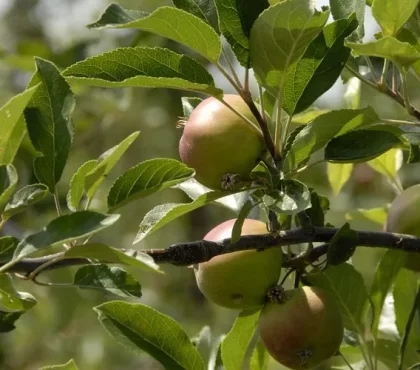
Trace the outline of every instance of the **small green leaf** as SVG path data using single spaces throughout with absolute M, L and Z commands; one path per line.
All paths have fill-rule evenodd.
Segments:
M 378 207 L 380 208 L 364 209 L 359 209 L 350 212 L 346 214 L 346 220 L 349 221 L 360 220 L 365 223 L 367 222 L 376 224 L 381 226 L 385 224 L 387 216 L 388 211 L 388 207 Z
M 312 41 L 299 61 L 291 66 L 287 73 L 284 90 L 285 93 L 282 107 L 289 115 L 293 115 L 307 109 L 317 98 L 330 89 L 338 78 L 350 55 L 350 49 L 344 46 L 344 40 L 357 28 L 357 21 L 354 13 L 347 19 L 342 19 L 327 25 L 319 35 Z
M 269 6 L 268 0 L 254 0 L 250 2 L 245 0 L 214 0 L 218 13 L 220 30 L 230 45 L 232 50 L 240 64 L 246 68 L 250 68 L 249 42 L 250 32 L 253 25 L 258 16 Z
M 43 230 L 37 233 L 30 235 L 20 242 L 15 251 L 14 257 L 16 261 L 32 254 L 40 250 L 51 246 L 55 246 L 81 238 L 87 237 L 113 225 L 119 219 L 120 215 L 116 214 L 108 215 L 90 211 L 81 211 L 59 217 L 50 222 Z
M 183 329 L 175 320 L 145 305 L 128 303 L 120 301 L 111 301 L 103 304 L 94 308 L 101 323 L 112 337 L 129 349 L 137 353 L 142 354 L 146 352 L 153 357 L 163 365 L 165 369 L 182 370 L 203 370 L 206 368 L 201 357 Z
M 14 192 L 17 185 L 18 177 L 17 171 L 13 165 L 9 164 L 10 165 L 0 165 L 0 213 L 2 213 L 7 203 L 12 196 Z
M 133 244 L 137 243 L 144 239 L 144 238 L 162 227 L 173 220 L 205 205 L 232 194 L 227 192 L 219 191 L 213 191 L 204 194 L 195 199 L 193 202 L 187 203 L 170 203 L 157 206 L 147 213 L 144 218 L 139 227 L 139 230 Z M 243 190 L 237 191 L 242 193 Z
M 395 36 L 398 32 L 408 20 L 420 1 L 416 0 L 406 0 L 402 1 L 388 0 L 374 0 L 372 6 L 372 13 L 382 30 L 383 36 Z
M 89 244 L 78 245 L 74 246 L 65 252 L 65 258 L 82 258 L 93 259 L 108 263 L 113 263 L 131 266 L 148 271 L 160 272 L 161 271 L 159 267 L 154 261 L 152 257 L 139 251 L 122 251 L 103 244 L 95 243 L 87 243 Z M 128 254 L 132 254 L 132 256 Z
M 112 186 L 108 195 L 108 208 L 114 210 L 135 199 L 141 198 L 170 187 L 191 178 L 194 174 L 194 170 L 188 167 L 181 162 L 174 159 L 164 158 L 157 158 L 142 162 L 128 170 L 119 177 Z
M 357 18 L 358 23 L 358 27 L 356 33 L 357 39 L 361 40 L 364 36 L 364 27 L 365 5 L 365 0 L 330 0 L 329 2 L 331 10 L 332 15 L 335 20 L 344 19 L 348 18 L 352 13 L 355 13 Z
M 353 56 L 358 56 L 362 55 L 373 56 L 388 59 L 398 66 L 407 69 L 414 63 L 420 60 L 420 53 L 412 46 L 408 43 L 399 41 L 395 38 L 387 36 L 375 41 L 363 44 L 347 42 L 346 45 L 352 49 Z
M 18 292 L 15 288 L 11 276 L 7 274 L 0 274 L 0 311 L 5 312 L 17 312 L 26 311 L 32 308 L 37 302 L 35 298 L 31 294 L 23 292 Z
M 46 366 L 39 369 L 40 370 L 78 370 L 78 368 L 75 363 L 72 359 L 67 362 L 67 363 L 60 365 L 56 365 Z
M 25 311 L 17 312 L 4 312 L 0 311 L 0 333 L 6 333 L 11 331 L 15 329 L 15 323 Z
M 69 82 L 84 84 L 92 86 L 115 88 L 122 87 L 128 87 L 171 88 L 198 92 L 219 97 L 223 96 L 223 91 L 215 87 L 213 78 L 202 65 L 189 56 L 178 54 L 167 49 L 142 47 L 130 48 L 121 48 L 86 59 L 67 68 L 63 74 Z
M 353 168 L 353 164 L 349 163 L 349 164 L 345 163 L 341 164 L 342 163 L 332 163 L 328 162 L 327 167 L 328 179 L 334 195 L 338 195 L 342 188 L 350 178 Z
M 345 223 L 337 232 L 331 240 L 329 246 L 327 256 L 327 261 L 329 265 L 339 265 L 344 263 L 350 259 L 355 252 L 358 240 L 358 236 L 357 232 L 351 229 L 348 223 Z
M 85 183 L 86 175 L 96 168 L 98 161 L 96 160 L 89 160 L 79 167 L 79 168 L 73 176 L 70 183 L 69 191 L 66 198 L 68 208 L 73 212 L 79 210 L 79 205 L 85 191 Z
M 263 161 L 260 161 L 254 168 L 250 173 L 250 178 L 255 181 L 260 183 L 264 183 L 269 186 L 273 184 L 273 180 L 272 175 L 269 168 L 268 167 Z
M 74 278 L 73 285 L 78 286 L 79 288 L 104 290 L 118 296 L 127 298 L 134 297 L 140 298 L 142 295 L 141 290 L 141 286 L 133 276 L 124 270 L 118 267 L 112 267 L 102 264 L 98 264 L 96 265 L 90 265 L 79 268 L 75 274 Z
M 2 236 L 4 237 L 0 237 L 0 261 L 8 261 L 12 259 L 13 257 L 14 251 L 19 243 L 19 239 L 16 238 L 11 236 Z
M 403 160 L 402 151 L 399 149 L 395 148 L 386 152 L 380 156 L 366 163 L 378 172 L 387 177 L 391 179 L 395 179 L 397 172 L 400 168 L 402 164 Z
M 330 141 L 325 149 L 325 159 L 329 161 L 345 163 L 346 162 L 363 162 L 377 157 L 401 143 L 400 139 L 392 133 L 386 131 L 368 130 L 359 130 L 350 132 L 338 137 L 334 138 Z
M 268 350 L 267 352 L 266 348 L 261 340 L 259 340 L 252 354 L 250 365 L 250 369 L 255 370 L 267 370 L 268 366 L 269 358 Z
M 133 28 L 151 32 L 178 42 L 188 47 L 209 59 L 216 63 L 221 53 L 221 42 L 218 35 L 211 26 L 201 19 L 183 10 L 167 6 L 160 7 L 151 14 L 127 11 L 119 5 L 114 3 L 110 5 L 96 22 L 87 26 L 90 28 Z
M 0 165 L 12 163 L 17 151 L 26 132 L 26 128 L 23 113 L 26 106 L 38 88 L 40 86 L 36 85 L 15 96 L 8 101 L 4 106 L 0 108 Z
M 177 8 L 184 10 L 194 15 L 209 24 L 214 28 L 216 32 L 219 32 L 218 19 L 216 9 L 214 4 L 214 0 L 171 0 Z
M 343 318 L 345 328 L 349 330 L 357 333 L 363 336 L 365 328 L 366 317 L 369 305 L 368 295 L 364 284 L 364 280 L 360 273 L 356 271 L 352 265 L 348 264 L 342 264 L 338 266 L 332 266 L 321 272 L 307 275 L 307 279 L 314 285 L 325 289 L 334 295 L 339 305 Z
M 4 210 L 3 215 L 3 219 L 7 219 L 16 214 L 25 210 L 29 206 L 38 202 L 46 197 L 49 193 L 48 187 L 43 184 L 32 184 L 24 187 L 17 191 L 11 198 L 7 204 Z
M 236 319 L 232 328 L 225 338 L 222 343 L 221 350 L 222 359 L 226 370 L 235 370 L 243 368 L 243 362 L 249 346 L 258 326 L 258 321 L 261 313 L 261 309 L 255 309 L 253 310 L 243 310 Z
M 305 210 L 306 215 L 310 218 L 311 224 L 314 226 L 318 226 L 323 227 L 325 224 L 325 215 L 330 208 L 330 204 L 328 198 L 324 196 L 320 195 L 314 191 L 311 191 L 311 207 Z
M 232 229 L 231 240 L 232 243 L 236 243 L 240 238 L 243 224 L 253 207 L 257 206 L 257 204 L 253 204 L 250 200 L 247 200 L 241 209 Z
M 188 119 L 190 116 L 192 112 L 202 101 L 202 99 L 197 97 L 182 97 L 181 99 L 182 103 L 183 113 L 183 118 Z
M 290 66 L 300 59 L 308 46 L 317 36 L 321 31 L 327 20 L 329 15 L 329 11 L 315 11 L 313 2 L 309 0 L 285 0 L 270 7 L 261 14 L 252 27 L 250 42 L 250 51 L 251 63 L 255 73 L 260 83 L 276 96 L 278 95 L 278 90 L 282 93 L 287 72 Z
M 34 171 L 36 176 L 40 182 L 48 186 L 51 193 L 54 193 L 55 186 L 61 178 L 68 156 L 72 142 L 73 134 L 71 115 L 75 105 L 74 96 L 69 86 L 53 63 L 39 58 L 35 59 L 37 69 L 29 85 L 33 86 L 41 82 L 40 86 L 33 95 L 24 112 L 29 136 L 34 148 L 43 155 L 34 159 Z

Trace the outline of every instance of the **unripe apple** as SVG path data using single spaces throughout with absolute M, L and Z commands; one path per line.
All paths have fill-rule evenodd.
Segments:
M 259 321 L 260 336 L 270 355 L 281 364 L 293 370 L 311 369 L 334 355 L 339 348 L 343 338 L 344 330 L 342 319 L 337 302 L 328 292 L 320 288 L 307 286 L 283 292 L 282 295 L 286 297 L 285 303 L 268 303 L 262 311 Z
M 240 309 L 262 306 L 265 302 L 267 291 L 278 282 L 281 270 L 282 258 L 282 251 L 279 246 L 261 251 L 251 250 L 235 252 L 216 256 L 206 262 L 199 264 L 195 270 L 195 274 L 198 286 L 201 291 L 211 302 L 227 308 Z M 219 241 L 230 237 L 236 219 L 231 219 L 217 226 L 204 237 L 206 241 Z M 242 235 L 254 235 L 267 233 L 266 225 L 260 221 L 246 218 L 242 228 Z
M 184 126 L 184 130 L 179 145 L 180 157 L 184 163 L 196 171 L 196 179 L 204 185 L 212 189 L 220 189 L 224 174 L 238 174 L 246 177 L 256 164 L 264 148 L 264 142 L 261 134 L 217 99 L 211 97 L 202 101 L 193 111 Z M 237 111 L 250 120 L 258 127 L 258 123 L 249 108 L 239 95 L 224 95 L 224 100 Z
M 398 195 L 392 203 L 388 213 L 387 219 L 384 230 L 390 232 L 414 235 L 415 236 L 420 237 L 420 183 L 409 188 L 408 188 Z M 420 253 L 411 253 L 406 255 L 408 256 L 405 266 L 406 268 L 415 271 L 420 272 Z

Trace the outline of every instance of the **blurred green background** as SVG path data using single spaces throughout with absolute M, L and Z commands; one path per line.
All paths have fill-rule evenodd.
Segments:
M 39 56 L 52 61 L 63 68 L 85 58 L 117 47 L 138 45 L 161 46 L 183 53 L 190 53 L 185 48 L 165 39 L 143 32 L 117 30 L 103 31 L 88 30 L 85 25 L 96 19 L 109 1 L 102 0 L 0 0 L 0 107 L 12 96 L 24 89 L 34 69 L 33 56 Z M 116 298 L 95 291 L 72 288 L 47 288 L 21 281 L 17 287 L 33 294 L 40 302 L 18 321 L 16 331 L 0 335 L 0 370 L 30 370 L 74 358 L 80 369 L 104 370 L 125 369 L 161 369 L 159 364 L 145 355 L 139 358 L 113 341 L 100 325 L 92 308 L 99 303 Z M 80 165 L 90 159 L 94 159 L 134 131 L 140 130 L 141 134 L 101 187 L 92 205 L 95 209 L 104 211 L 107 191 L 114 180 L 125 170 L 143 160 L 158 157 L 178 157 L 178 141 L 182 133 L 176 126 L 178 117 L 182 116 L 181 97 L 188 95 L 180 91 L 159 89 L 85 89 L 76 90 L 77 106 L 74 115 L 75 137 L 68 164 L 59 186 L 61 201 L 63 207 L 71 176 Z M 132 271 L 144 287 L 142 301 L 178 320 L 190 336 L 196 335 L 204 325 L 210 325 L 215 336 L 228 332 L 237 313 L 211 305 L 197 289 L 191 269 L 164 266 L 165 275 L 160 276 Z M 329 222 L 337 226 L 344 224 L 346 213 L 361 208 L 381 207 L 392 201 L 395 194 L 385 177 L 363 164 L 356 166 L 350 179 L 338 196 L 332 196 L 324 164 L 320 164 L 301 174 L 300 179 L 324 195 L 331 197 L 331 210 L 328 215 Z M 163 248 L 177 242 L 201 239 L 206 232 L 219 223 L 236 215 L 232 211 L 218 206 L 210 206 L 194 212 L 174 222 L 135 247 L 140 248 Z M 186 202 L 190 199 L 179 190 L 171 189 L 127 206 L 121 210 L 123 220 L 93 239 L 116 247 L 129 248 L 144 214 L 157 204 L 168 202 Z M 20 237 L 38 230 L 54 217 L 56 212 L 52 198 L 48 199 L 7 224 L 2 232 Z M 380 115 L 389 118 L 404 118 L 403 110 L 391 101 L 362 86 L 359 106 L 372 105 Z M 36 181 L 31 169 L 31 146 L 25 141 L 15 161 L 20 175 L 20 186 Z M 354 258 L 354 263 L 370 283 L 380 251 L 359 249 Z M 344 95 L 347 87 L 339 81 L 332 91 L 317 102 L 317 107 L 325 109 L 349 107 Z M 127 0 L 118 2 L 124 7 L 151 11 L 161 5 L 169 5 L 168 1 Z M 415 165 L 404 165 L 399 172 L 404 187 L 420 182 L 419 167 Z M 46 281 L 71 282 L 74 268 L 42 275 Z M 379 230 L 381 226 L 356 215 L 351 222 L 353 227 Z M 219 75 L 215 74 L 216 84 L 228 92 L 232 91 Z M 413 87 L 411 93 L 414 103 L 418 97 Z

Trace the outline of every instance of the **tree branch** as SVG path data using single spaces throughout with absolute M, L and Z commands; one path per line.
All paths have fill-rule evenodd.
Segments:
M 187 266 L 210 260 L 213 256 L 245 250 L 258 250 L 289 245 L 314 242 L 329 243 L 338 230 L 337 228 L 315 227 L 310 229 L 301 227 L 273 234 L 242 236 L 238 242 L 232 245 L 230 239 L 215 242 L 202 240 L 193 242 L 175 244 L 166 249 L 155 249 L 139 251 L 152 257 L 156 263 L 161 264 L 167 263 L 179 266 Z M 369 231 L 358 231 L 358 247 L 386 248 L 410 252 L 420 252 L 420 238 L 409 235 Z M 52 259 L 63 256 L 63 252 L 38 258 L 29 258 L 21 260 L 11 267 L 7 272 L 22 273 L 28 275 L 43 264 L 50 263 Z M 70 258 L 60 260 L 48 266 L 43 271 L 78 265 L 84 265 L 92 263 L 87 259 L 78 258 Z M 305 258 L 306 262 L 311 263 L 316 261 L 328 252 L 328 243 L 313 248 Z M 299 257 L 284 261 L 283 267 L 295 267 Z M 108 263 L 105 259 L 102 263 Z

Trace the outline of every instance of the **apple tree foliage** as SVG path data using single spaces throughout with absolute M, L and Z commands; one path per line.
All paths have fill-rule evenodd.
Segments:
M 11 218 L 46 197 L 54 198 L 58 214 L 44 228 L 21 239 L 6 235 L 0 237 L 0 332 L 13 331 L 21 315 L 38 303 L 29 293 L 17 291 L 12 283 L 16 279 L 36 280 L 43 270 L 81 264 L 74 277 L 73 286 L 104 290 L 121 298 L 94 308 L 100 322 L 112 337 L 135 352 L 146 352 L 168 369 L 239 369 L 243 366 L 257 370 L 267 368 L 268 355 L 261 343 L 254 340 L 260 310 L 240 312 L 228 335 L 215 339 L 205 327 L 196 339 L 189 338 L 179 323 L 141 302 L 142 286 L 124 267 L 131 266 L 159 274 L 160 259 L 147 251 L 119 248 L 90 241 L 91 236 L 121 221 L 118 210 L 126 204 L 172 187 L 185 191 L 192 198 L 190 203 L 157 204 L 139 223 L 134 245 L 175 219 L 203 206 L 242 194 L 246 195 L 232 235 L 232 243 L 239 240 L 241 224 L 255 206 L 270 220 L 275 232 L 301 227 L 310 233 L 313 227 L 338 228 L 323 248 L 324 264 L 313 268 L 304 260 L 316 246 L 308 242 L 306 252 L 297 256 L 289 246 L 288 251 L 298 263 L 288 265 L 296 275 L 296 283 L 308 283 L 329 290 L 339 304 L 347 333 L 339 354 L 348 362 L 335 368 L 379 369 L 383 364 L 390 369 L 414 369 L 420 362 L 420 334 L 417 316 L 420 296 L 416 273 L 403 268 L 407 256 L 390 247 L 377 266 L 373 283 L 369 288 L 350 258 L 360 241 L 358 232 L 345 225 L 325 225 L 324 214 L 328 209 L 328 200 L 295 177 L 309 167 L 327 162 L 329 183 L 336 194 L 350 177 L 354 163 L 364 162 L 384 175 L 397 190 L 402 190 L 397 172 L 402 152 L 407 163 L 420 162 L 420 112 L 410 97 L 406 81 L 420 78 L 420 0 L 393 1 L 389 0 L 330 0 L 330 6 L 316 9 L 311 0 L 256 0 L 252 1 L 214 0 L 173 0 L 173 6 L 161 7 L 151 13 L 123 8 L 112 3 L 96 21 L 87 26 L 92 29 L 131 29 L 153 33 L 183 45 L 189 54 L 182 54 L 160 47 L 123 47 L 88 58 L 61 70 L 48 60 L 35 58 L 36 70 L 25 90 L 12 98 L 0 110 L 0 229 Z M 195 176 L 193 170 L 175 158 L 156 158 L 139 163 L 120 175 L 108 191 L 107 210 L 99 212 L 91 206 L 100 185 L 134 141 L 147 140 L 136 131 L 97 158 L 81 163 L 68 186 L 67 205 L 59 204 L 57 188 L 72 147 L 73 127 L 72 112 L 77 109 L 75 91 L 81 86 L 108 88 L 157 88 L 185 90 L 182 104 L 186 119 L 201 99 L 211 96 L 222 101 L 224 93 L 203 64 L 203 60 L 212 63 L 243 98 L 256 116 L 266 144 L 267 154 L 250 174 L 251 180 L 235 188 L 211 191 L 197 185 L 193 190 L 184 184 Z M 360 107 L 358 87 L 361 83 L 397 102 L 404 110 L 399 119 L 379 116 L 371 106 Z M 22 187 L 13 159 L 26 135 L 34 147 L 33 170 L 38 181 Z M 312 104 L 333 86 L 341 78 L 349 87 L 347 95 L 348 108 L 339 110 L 315 110 Z M 393 292 L 397 334 L 389 338 L 378 329 L 386 297 Z M 381 30 L 372 41 L 364 41 L 364 13 L 369 8 Z M 382 223 L 381 209 L 360 210 L 367 217 Z M 238 76 L 229 59 L 229 49 L 245 72 L 245 78 Z M 258 82 L 259 93 L 251 95 L 248 81 L 253 74 Z M 71 361 L 56 368 L 77 369 L 76 364 Z M 211 342 L 210 351 L 199 351 L 205 342 Z M 375 245 L 374 236 L 363 245 Z M 289 245 L 298 244 L 302 241 L 289 239 Z

